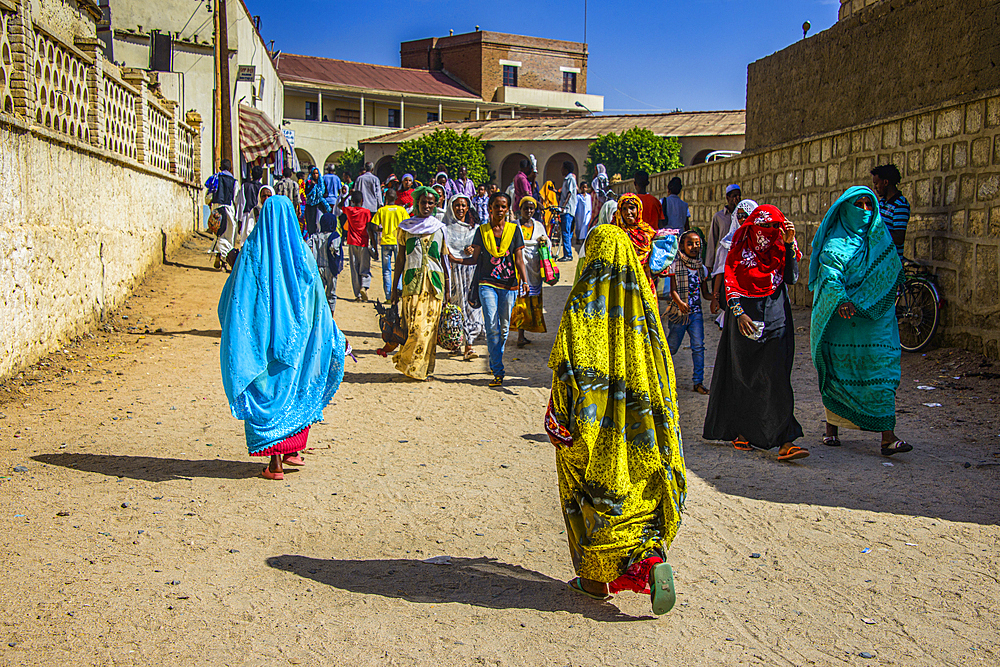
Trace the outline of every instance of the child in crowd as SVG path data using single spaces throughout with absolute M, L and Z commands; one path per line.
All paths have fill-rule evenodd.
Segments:
M 701 301 L 703 295 L 709 299 L 709 294 L 706 281 L 707 273 L 701 258 L 701 239 L 695 231 L 689 231 L 682 234 L 679 243 L 679 251 L 674 262 L 667 271 L 669 278 L 664 287 L 669 290 L 668 308 L 661 315 L 663 321 L 669 324 L 667 340 L 672 356 L 677 354 L 686 331 L 689 336 L 692 351 L 693 371 L 693 391 L 705 395 L 710 392 L 704 386 L 704 328 Z
M 472 207 L 477 217 L 478 224 L 482 224 L 488 222 L 489 218 L 488 213 L 488 199 L 487 188 L 485 184 L 481 184 L 477 187 L 476 196 L 472 198 Z
M 362 206 L 363 198 L 361 191 L 356 190 L 351 193 L 350 198 L 351 205 L 343 207 L 340 218 L 344 231 L 343 244 L 347 247 L 347 251 L 355 300 L 364 302 L 368 301 L 368 290 L 371 280 L 370 263 L 372 258 L 371 247 L 371 239 L 368 227 L 372 215 L 370 211 Z

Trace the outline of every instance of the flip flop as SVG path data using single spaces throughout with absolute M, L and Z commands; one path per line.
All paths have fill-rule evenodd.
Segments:
M 649 583 L 651 592 L 650 594 L 653 613 L 657 615 L 663 615 L 672 609 L 676 601 L 676 592 L 674 584 L 672 568 L 668 563 L 662 562 L 654 566 L 650 573 Z
M 748 441 L 739 439 L 735 439 L 733 443 L 734 448 L 740 451 L 752 451 L 753 449 L 750 445 Z
M 271 472 L 266 466 L 261 473 L 264 478 L 271 480 L 283 480 L 284 476 L 283 472 Z
M 905 453 L 913 450 L 912 446 L 902 440 L 898 440 L 888 445 L 883 445 L 881 448 L 881 454 L 884 456 L 891 456 L 898 453 Z
M 607 601 L 611 599 L 612 595 L 601 595 L 592 593 L 583 588 L 580 577 L 576 577 L 569 581 L 567 585 L 572 590 L 578 593 L 580 593 L 592 599 L 600 601 Z
M 786 453 L 777 457 L 777 461 L 789 461 L 808 457 L 810 455 L 807 449 L 796 446 L 792 446 Z
M 842 444 L 838 436 L 824 436 L 822 441 L 824 445 L 834 447 L 838 447 Z
M 479 355 L 473 351 L 469 350 L 471 351 L 465 353 L 463 357 L 464 360 L 467 361 L 472 360 L 478 358 Z
M 303 466 L 305 462 L 303 458 L 297 454 L 293 455 L 285 455 L 282 459 L 282 465 Z

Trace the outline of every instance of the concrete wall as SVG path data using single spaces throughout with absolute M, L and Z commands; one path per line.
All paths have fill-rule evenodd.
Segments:
M 43 129 L 32 129 L 10 118 L 0 119 L 0 176 L 6 186 L 0 190 L 0 378 L 58 348 L 63 341 L 86 331 L 123 300 L 148 269 L 161 262 L 165 251 L 173 251 L 192 230 L 196 212 L 195 190 L 176 179 L 127 162 L 107 152 Z
M 886 0 L 852 13 L 829 29 L 748 66 L 747 110 L 747 148 L 756 149 L 856 125 L 1000 88 L 1000 39 L 996 38 L 1000 19 L 1000 4 L 995 0 Z
M 807 268 L 812 238 L 830 204 L 850 185 L 871 185 L 870 169 L 880 163 L 895 162 L 905 177 L 900 188 L 911 203 L 912 215 L 905 243 L 905 255 L 930 266 L 937 277 L 945 303 L 940 341 L 1000 359 L 1000 134 L 1000 88 L 960 103 L 948 103 L 835 132 L 748 153 L 734 159 L 654 175 L 650 192 L 665 197 L 667 181 L 676 174 L 684 183 L 683 197 L 691 207 L 693 224 L 707 229 L 712 217 L 724 204 L 724 187 L 739 182 L 746 197 L 778 206 L 798 227 L 798 243 L 806 255 L 802 265 Z M 803 268 L 801 282 L 791 290 L 793 302 L 809 306 L 812 295 L 806 288 L 808 269 Z M 623 183 L 618 189 L 628 190 L 632 183 Z

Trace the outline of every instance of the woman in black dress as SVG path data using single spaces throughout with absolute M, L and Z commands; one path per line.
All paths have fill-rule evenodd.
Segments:
M 725 275 L 726 309 L 724 326 L 715 364 L 703 436 L 706 440 L 731 440 L 739 450 L 779 448 L 778 460 L 790 460 L 808 457 L 809 451 L 792 443 L 804 434 L 794 415 L 794 396 L 790 379 L 794 356 L 794 327 L 786 285 L 797 283 L 800 254 L 795 241 L 795 227 L 775 206 L 758 206 L 736 233 L 726 260 Z

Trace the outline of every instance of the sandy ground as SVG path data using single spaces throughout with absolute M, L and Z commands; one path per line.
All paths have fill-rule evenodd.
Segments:
M 0 547 L 6 575 L 0 593 L 0 665 L 963 665 L 1000 665 L 998 536 L 1000 448 L 996 365 L 964 352 L 946 349 L 905 357 L 898 429 L 917 449 L 890 461 L 877 452 L 877 436 L 847 433 L 840 450 L 820 446 L 823 414 L 808 353 L 808 311 L 797 311 L 796 410 L 814 456 L 793 464 L 778 464 L 773 453 L 743 453 L 699 438 L 707 398 L 690 392 L 690 351 L 683 349 L 676 360 L 690 490 L 684 522 L 669 555 L 679 587 L 679 605 L 665 617 L 651 617 L 648 599 L 627 594 L 606 605 L 575 595 L 562 583 L 572 576 L 557 499 L 553 449 L 542 435 L 541 418 L 548 392 L 547 354 L 568 287 L 545 288 L 550 333 L 525 350 L 508 349 L 508 385 L 490 391 L 484 359 L 468 362 L 440 355 L 435 381 L 409 382 L 379 356 L 373 307 L 341 300 L 336 318 L 359 353 L 323 422 L 312 430 L 306 466 L 276 483 L 257 476 L 263 463 L 246 455 L 241 424 L 230 416 L 219 378 L 217 299 L 226 276 L 209 269 L 204 240 L 196 238 L 144 283 L 105 329 L 68 346 L 3 386 L 0 425 Z M 710 366 L 719 334 L 707 325 Z M 450 566 L 421 562 L 440 555 L 452 556 Z M 350 296 L 349 277 L 344 273 L 338 293 Z

